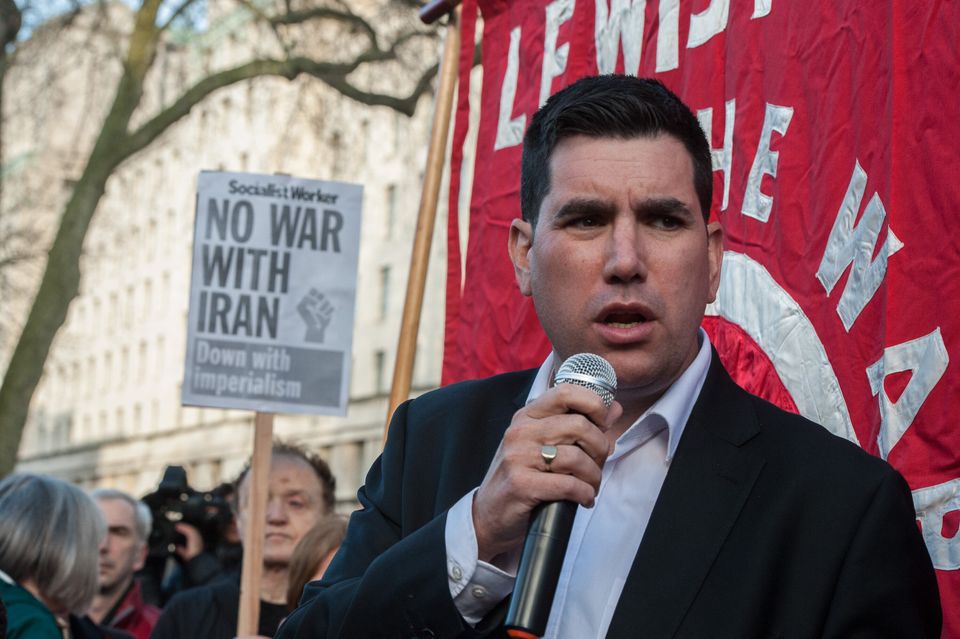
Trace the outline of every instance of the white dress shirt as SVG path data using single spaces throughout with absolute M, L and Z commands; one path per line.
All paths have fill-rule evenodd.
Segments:
M 699 333 L 700 349 L 694 361 L 665 393 L 619 437 L 603 468 L 600 489 L 593 508 L 578 507 L 544 639 L 600 639 L 605 635 L 685 425 L 704 382 L 711 359 L 711 345 L 702 328 Z M 513 589 L 520 549 L 511 556 L 496 558 L 497 565 L 479 561 L 472 512 L 474 490 L 459 500 L 448 513 L 445 531 L 449 586 L 454 602 L 466 621 L 474 625 Z M 555 359 L 551 353 L 539 370 L 526 400 L 529 404 L 549 388 Z

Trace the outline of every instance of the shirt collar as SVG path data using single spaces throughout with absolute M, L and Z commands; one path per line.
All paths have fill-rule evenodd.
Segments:
M 653 405 L 636 420 L 619 438 L 613 455 L 618 455 L 621 451 L 641 445 L 660 429 L 654 423 L 665 423 L 668 433 L 668 440 L 666 462 L 672 460 L 687 421 L 707 375 L 712 355 L 712 347 L 706 332 L 700 327 L 698 333 L 699 350 L 694 360 L 681 375 Z M 551 352 L 540 367 L 535 377 L 526 401 L 528 405 L 545 392 L 551 384 L 556 358 L 555 353 Z

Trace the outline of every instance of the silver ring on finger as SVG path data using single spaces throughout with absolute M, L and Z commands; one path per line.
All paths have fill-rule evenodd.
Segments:
M 540 451 L 540 455 L 546 467 L 546 472 L 552 472 L 551 464 L 557 458 L 557 447 L 553 445 L 543 445 Z

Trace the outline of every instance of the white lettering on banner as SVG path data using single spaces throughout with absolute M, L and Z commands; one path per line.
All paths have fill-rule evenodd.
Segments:
M 620 44 L 622 41 L 624 56 L 624 73 L 636 76 L 639 70 L 643 38 L 645 6 L 647 0 L 611 0 L 608 12 L 607 0 L 596 0 L 595 37 L 598 71 L 602 74 L 614 73 Z
M 945 483 L 912 491 L 913 501 L 917 516 L 921 523 L 922 534 L 935 570 L 960 570 L 960 534 L 947 539 L 943 534 L 944 516 L 951 512 L 960 511 L 960 478 Z
M 511 30 L 507 64 L 501 90 L 499 115 L 497 131 L 493 150 L 499 150 L 520 144 L 524 133 L 526 118 L 524 113 L 511 120 L 518 81 L 521 28 L 518 26 Z
M 704 44 L 712 38 L 725 30 L 728 22 L 730 4 L 730 0 L 711 0 L 710 4 L 704 11 L 691 15 L 691 20 L 687 48 L 694 48 Z
M 723 146 L 719 149 L 711 148 L 712 171 L 722 171 L 724 185 L 721 211 L 726 210 L 728 206 L 731 180 L 731 172 L 733 148 L 733 140 L 736 99 L 730 99 L 725 104 L 725 116 Z M 711 139 L 713 107 L 698 110 L 697 117 L 708 143 Z
M 857 318 L 878 290 L 886 274 L 888 258 L 904 246 L 889 227 L 886 240 L 875 259 L 872 258 L 882 226 L 886 218 L 885 210 L 878 194 L 874 194 L 867 206 L 859 223 L 853 226 L 864 195 L 867 175 L 857 160 L 851 179 L 832 228 L 822 260 L 816 275 L 829 296 L 845 270 L 852 262 L 853 266 L 837 307 L 837 311 L 848 333 Z
M 195 361 L 196 364 L 209 364 L 242 368 L 247 367 L 247 353 L 245 349 L 241 348 L 233 348 L 212 346 L 207 340 L 198 340 Z
M 833 433 L 859 445 L 838 380 L 814 327 L 797 302 L 776 282 L 763 265 L 743 254 L 725 250 L 721 272 L 721 281 L 716 301 L 707 307 L 707 314 L 722 317 L 744 330 L 771 361 L 780 379 L 802 415 L 821 424 Z
M 660 0 L 659 9 L 659 24 L 657 38 L 657 57 L 656 72 L 662 72 L 676 69 L 679 65 L 679 0 Z
M 767 16 L 771 12 L 773 0 L 755 0 L 754 7 L 754 12 L 750 18 L 754 19 Z
M 546 6 L 544 55 L 541 72 L 541 80 L 539 100 L 539 105 L 543 105 L 552 93 L 552 82 L 554 78 L 562 74 L 566 69 L 569 51 L 569 42 L 557 47 L 558 32 L 561 24 L 569 20 L 574 14 L 575 0 L 556 0 Z
M 885 459 L 913 422 L 927 397 L 942 377 L 950 361 L 939 327 L 928 335 L 900 344 L 885 349 L 881 358 L 866 370 L 872 394 L 879 397 L 881 424 L 877 440 L 881 458 Z M 895 403 L 891 400 L 882 386 L 886 376 L 906 371 L 911 371 L 911 378 Z
M 768 221 L 772 208 L 773 198 L 761 192 L 762 179 L 765 174 L 775 178 L 777 174 L 777 166 L 779 158 L 779 153 L 770 149 L 773 130 L 778 132 L 781 136 L 785 135 L 794 112 L 792 107 L 779 106 L 767 103 L 763 126 L 756 154 L 748 178 L 741 212 L 764 223 Z

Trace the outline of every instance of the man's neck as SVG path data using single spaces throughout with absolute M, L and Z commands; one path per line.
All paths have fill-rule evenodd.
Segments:
M 127 579 L 118 583 L 112 588 L 107 591 L 101 591 L 96 595 L 89 611 L 88 615 L 95 623 L 100 624 L 119 602 L 126 593 L 132 582 L 132 576 Z
M 260 597 L 265 602 L 277 604 L 286 604 L 287 591 L 289 580 L 289 566 L 286 564 L 265 564 L 261 578 Z

